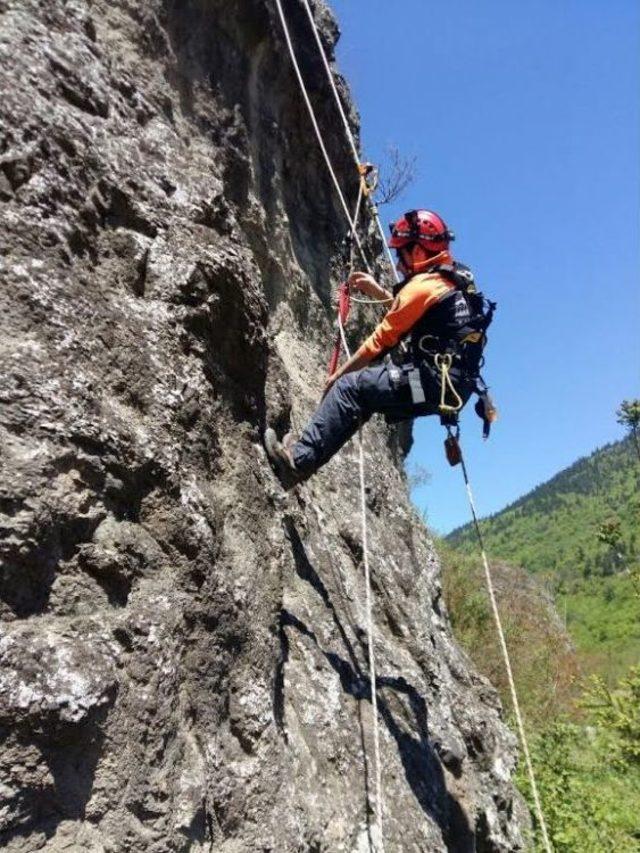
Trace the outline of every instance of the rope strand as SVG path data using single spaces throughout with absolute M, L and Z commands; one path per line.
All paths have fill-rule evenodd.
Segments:
M 460 458 L 463 475 L 473 521 L 480 548 L 486 583 L 508 680 L 511 697 L 524 756 L 534 801 L 535 809 L 543 838 L 543 843 L 546 853 L 552 853 L 552 849 L 549 839 L 544 815 L 542 808 L 522 716 L 508 650 L 494 589 L 493 581 L 475 505 L 464 457 L 461 450 Z
M 351 217 L 346 201 L 326 148 L 323 137 L 318 124 L 316 116 L 307 91 L 295 52 L 282 6 L 281 0 L 275 0 L 279 14 L 292 63 L 318 142 L 335 189 L 350 227 L 350 233 L 358 248 L 366 268 L 370 272 L 371 268 L 360 239 L 356 231 L 355 224 Z
M 552 853 L 545 820 L 540 800 L 504 633 L 495 595 L 491 573 L 477 516 L 475 505 L 464 458 L 461 453 L 462 469 L 473 520 L 480 547 L 486 582 L 508 679 L 513 705 L 540 828 L 546 853 Z M 377 706 L 377 688 L 373 631 L 370 571 L 368 552 L 368 530 L 366 512 L 366 492 L 364 472 L 364 453 L 361 427 L 359 433 L 359 459 L 361 516 L 366 595 L 367 627 L 373 722 L 376 781 L 376 816 L 379 836 L 380 852 L 384 853 L 383 828 L 382 780 Z M 361 193 L 358 198 L 356 213 L 352 218 L 330 159 L 297 60 L 280 0 L 275 0 L 278 10 L 292 62 L 309 115 L 328 170 L 350 227 L 350 233 L 363 259 L 367 272 L 371 273 L 371 268 L 356 230 L 356 222 L 360 211 Z M 360 177 L 360 159 L 354 137 L 344 110 L 335 82 L 308 0 L 303 1 L 312 29 L 343 124 L 358 172 Z M 370 208 L 396 281 L 399 279 L 385 236 L 376 205 L 370 200 Z M 343 327 L 339 320 L 340 335 L 347 357 L 351 356 Z
M 375 792 L 376 790 L 375 809 L 380 853 L 384 853 L 382 772 L 381 763 L 377 697 L 377 683 L 374 641 L 374 628 L 372 604 L 370 567 L 368 552 L 368 527 L 366 511 L 366 486 L 364 472 L 364 451 L 362 423 L 358 430 L 358 459 L 360 490 L 361 528 L 362 533 L 363 563 L 365 576 L 368 662 L 370 677 L 374 746 Z M 341 340 L 346 356 L 350 358 L 350 352 L 342 322 L 338 317 Z
M 336 86 L 335 79 L 320 37 L 308 0 L 302 0 L 305 8 L 324 67 L 327 75 L 352 153 L 355 164 L 359 171 L 361 161 L 354 136 L 352 131 Z M 371 199 L 370 209 L 376 223 L 377 229 L 389 263 L 391 270 L 396 282 L 401 281 L 391 254 L 379 215 L 377 206 Z
M 370 677 L 374 750 L 375 796 L 375 805 L 376 823 L 378 831 L 375 843 L 381 853 L 384 853 L 383 818 L 383 797 L 377 695 L 377 680 L 374 641 L 374 631 L 368 541 L 368 527 L 366 511 L 366 492 L 364 450 L 363 428 L 360 422 L 358 430 L 358 459 L 363 560 L 365 579 L 365 606 L 367 627 L 368 664 Z M 351 356 L 340 312 L 338 312 L 338 323 L 341 342 L 347 359 Z M 358 221 L 363 193 L 363 186 L 361 182 L 354 218 L 354 224 Z M 349 274 L 352 270 L 354 262 L 353 244 L 352 243 L 349 260 Z
M 359 454 L 360 488 L 363 546 L 363 559 L 365 571 L 367 627 L 372 704 L 376 790 L 376 816 L 380 853 L 384 853 L 384 847 L 382 829 L 382 782 L 377 704 L 377 686 L 373 637 L 373 624 L 367 539 L 366 498 L 362 433 L 361 427 L 359 433 Z M 281 0 L 275 0 L 292 62 L 305 103 L 330 175 L 350 227 L 351 235 L 361 254 L 367 272 L 371 273 L 371 268 L 356 230 L 356 217 L 352 218 L 327 151 L 304 81 L 297 59 L 283 10 Z M 343 328 L 340 322 L 340 335 L 348 357 L 349 350 Z M 361 182 L 356 211 L 359 215 L 362 194 Z

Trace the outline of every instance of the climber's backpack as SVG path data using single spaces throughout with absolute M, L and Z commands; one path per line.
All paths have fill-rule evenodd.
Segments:
M 487 343 L 487 330 L 492 321 L 496 303 L 489 300 L 477 289 L 472 271 L 465 264 L 453 263 L 432 268 L 429 272 L 440 274 L 454 285 L 455 289 L 451 290 L 414 325 L 402 347 L 404 352 L 400 354 L 400 362 L 418 367 L 423 365 L 432 370 L 435 361 L 443 355 L 450 355 L 452 368 L 461 387 L 472 389 L 479 397 L 474 409 L 484 422 L 484 436 L 488 435 L 491 423 L 497 418 L 497 412 L 489 396 L 487 387 L 480 374 L 484 361 L 484 349 Z M 450 423 L 458 418 L 442 415 L 443 424 Z M 397 365 L 397 357 L 392 356 Z
M 465 379 L 476 379 L 483 364 L 483 352 L 487 342 L 486 332 L 493 319 L 496 303 L 488 300 L 476 287 L 472 271 L 462 263 L 454 262 L 450 265 L 441 265 L 432 269 L 429 273 L 439 273 L 456 287 L 447 294 L 418 321 L 411 332 L 411 352 L 418 361 L 425 354 L 451 352 L 458 364 Z

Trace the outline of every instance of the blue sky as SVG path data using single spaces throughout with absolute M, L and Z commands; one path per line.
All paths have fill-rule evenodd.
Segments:
M 622 435 L 614 411 L 623 398 L 640 396 L 640 7 L 636 0 L 572 0 L 518 3 L 460 0 L 439 4 L 408 0 L 399 5 L 383 0 L 332 0 L 343 33 L 337 63 L 351 85 L 362 119 L 362 136 L 366 157 L 380 163 L 389 144 L 418 159 L 418 178 L 398 203 L 381 209 L 385 221 L 413 206 L 438 210 L 456 233 L 455 255 L 474 269 L 478 282 L 500 305 L 491 331 L 485 374 L 502 415 L 488 444 L 480 440 L 480 422 L 469 406 L 463 417 L 463 438 L 480 513 L 495 512 L 582 455 Z M 469 519 L 461 475 L 443 460 L 443 430 L 434 418 L 417 421 L 410 465 L 426 466 L 432 476 L 428 485 L 414 490 L 413 497 L 433 528 L 444 533 Z

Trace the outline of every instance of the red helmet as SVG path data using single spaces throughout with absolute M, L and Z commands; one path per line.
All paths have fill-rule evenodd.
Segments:
M 400 249 L 413 244 L 418 244 L 429 253 L 436 253 L 448 249 L 449 242 L 455 239 L 455 235 L 448 229 L 443 219 L 436 212 L 421 209 L 409 211 L 402 217 L 390 225 L 391 235 L 389 242 L 391 248 Z

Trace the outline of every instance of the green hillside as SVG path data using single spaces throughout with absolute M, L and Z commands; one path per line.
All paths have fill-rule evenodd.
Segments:
M 640 659 L 640 602 L 638 598 L 638 569 L 640 517 L 640 467 L 635 449 L 629 438 L 606 446 L 581 459 L 500 512 L 482 521 L 488 551 L 492 559 L 501 559 L 537 575 L 554 597 L 558 613 L 564 618 L 587 671 L 598 671 L 609 680 L 617 679 L 629 666 Z M 472 528 L 468 525 L 452 532 L 446 539 L 453 548 L 470 553 L 476 546 Z
M 571 466 L 483 523 L 500 610 L 526 725 L 543 808 L 553 848 L 558 853 L 609 853 L 614 850 L 640 852 L 638 801 L 640 789 L 640 565 L 637 539 L 640 513 L 640 466 L 634 444 L 628 439 L 606 446 Z M 496 685 L 509 712 L 510 696 L 482 578 L 483 572 L 473 531 L 468 525 L 453 532 L 439 547 L 443 563 L 445 599 L 456 637 L 479 668 Z M 522 762 L 517 781 L 530 806 L 534 805 Z M 536 826 L 533 850 L 545 850 Z
M 606 446 L 579 460 L 498 513 L 483 520 L 483 531 L 492 554 L 517 564 L 532 572 L 549 574 L 557 578 L 614 574 L 631 557 L 636 554 L 640 509 L 640 468 L 630 438 Z M 615 517 L 620 521 L 621 535 L 620 547 L 615 549 L 598 539 L 600 525 Z M 452 532 L 446 539 L 454 546 L 466 546 L 473 541 L 473 532 L 469 524 Z

